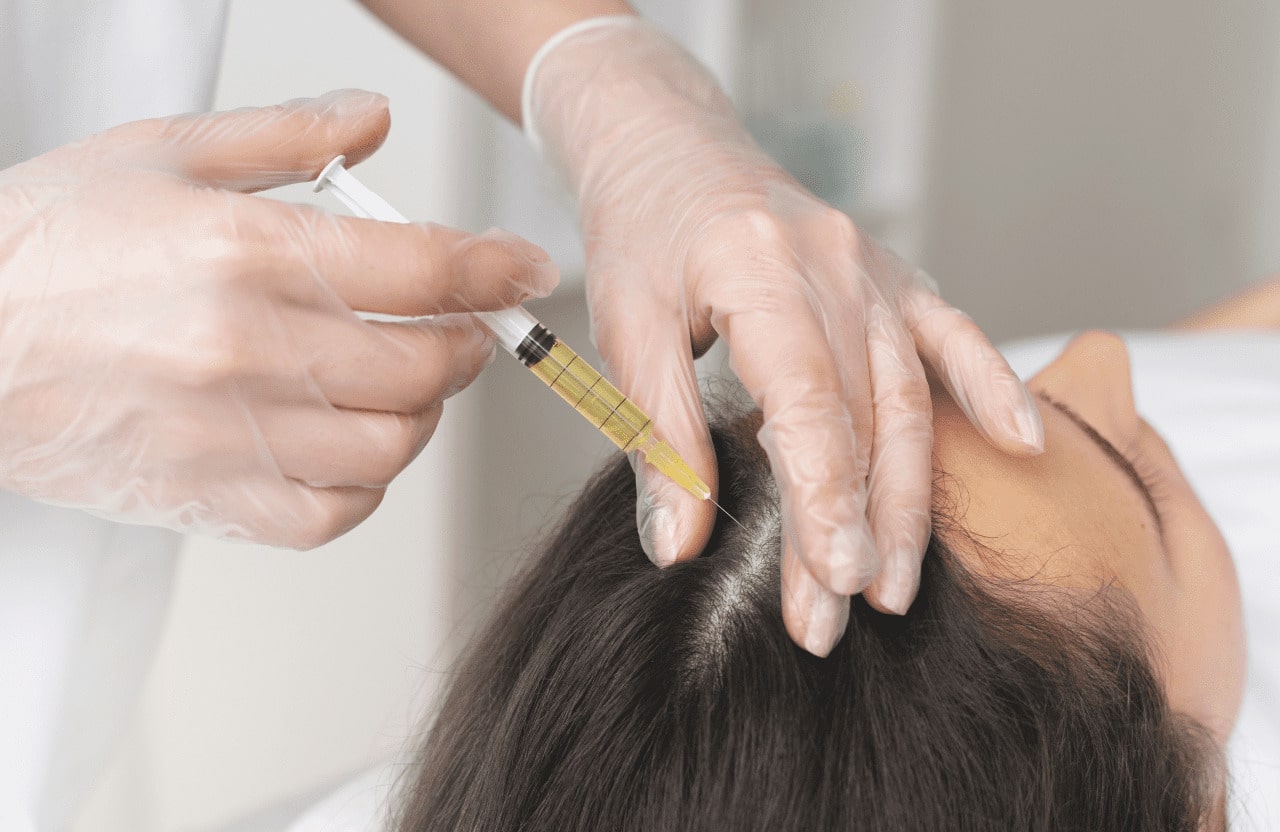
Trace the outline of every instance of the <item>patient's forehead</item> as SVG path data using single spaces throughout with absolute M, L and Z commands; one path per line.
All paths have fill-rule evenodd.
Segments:
M 934 397 L 935 514 L 942 513 L 963 533 L 944 541 L 976 571 L 1088 589 L 1115 583 L 1141 598 L 1168 580 L 1160 540 L 1140 496 L 1114 464 L 1060 412 L 1040 404 L 1045 427 L 1045 453 L 1034 457 L 1017 457 L 995 450 L 974 428 L 949 396 Z

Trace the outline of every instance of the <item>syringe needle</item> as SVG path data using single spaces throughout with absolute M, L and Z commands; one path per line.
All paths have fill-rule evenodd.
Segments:
M 736 524 L 745 531 L 746 527 L 731 514 L 721 505 L 709 496 L 706 499 L 710 502 Z

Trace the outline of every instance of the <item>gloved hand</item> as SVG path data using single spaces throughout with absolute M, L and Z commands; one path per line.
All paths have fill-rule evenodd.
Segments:
M 557 274 L 542 249 L 502 232 L 473 235 L 437 226 L 385 224 L 245 195 L 249 191 L 311 179 L 337 153 L 357 162 L 379 147 L 390 126 L 384 97 L 350 90 L 274 107 L 131 123 L 0 172 L 0 487 L 40 500 L 89 509 L 104 516 L 294 547 L 314 547 L 355 526 L 377 507 L 386 486 L 424 447 L 440 418 L 442 400 L 468 384 L 493 354 L 492 337 L 465 314 L 401 323 L 362 321 L 351 309 L 411 316 L 503 308 L 551 290 Z
M 587 259 L 587 286 L 595 338 L 615 383 L 654 419 L 658 431 L 714 487 L 715 466 L 692 361 L 720 335 L 728 342 L 733 368 L 765 416 L 760 436 L 780 488 L 783 517 L 783 611 L 788 630 L 800 646 L 824 656 L 844 632 L 850 595 L 865 590 L 868 600 L 882 610 L 904 613 L 917 592 L 921 559 L 930 533 L 932 423 L 924 359 L 991 443 L 1012 453 L 1036 454 L 1044 443 L 1037 409 L 1008 365 L 971 320 L 939 299 L 931 282 L 860 233 L 850 219 L 812 196 L 755 145 L 710 74 L 672 40 L 635 17 L 590 20 L 551 39 L 531 63 L 525 79 L 523 115 L 531 139 L 566 177 L 578 201 Z M 650 554 L 660 566 L 698 554 L 714 523 L 714 510 L 640 465 L 640 527 Z

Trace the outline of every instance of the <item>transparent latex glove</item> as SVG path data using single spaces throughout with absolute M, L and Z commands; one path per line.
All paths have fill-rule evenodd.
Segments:
M 566 177 L 577 198 L 587 257 L 587 285 L 596 341 L 616 384 L 654 418 L 658 430 L 714 489 L 715 466 L 692 361 L 719 336 L 727 340 L 734 370 L 764 414 L 761 441 L 779 484 L 784 528 L 782 576 L 784 621 L 797 644 L 824 656 L 844 632 L 850 595 L 865 590 L 868 601 L 882 610 L 904 613 L 917 592 L 922 556 L 930 534 L 932 424 L 926 363 L 991 443 L 1012 453 L 1036 454 L 1044 443 L 1038 412 L 1016 375 L 970 319 L 938 298 L 933 283 L 861 234 L 849 218 L 813 197 L 754 144 L 710 74 L 671 39 L 634 17 L 591 20 L 555 37 L 536 55 L 525 78 L 524 117 L 531 139 Z M 690 497 L 652 470 L 642 468 L 639 516 L 647 550 L 660 566 L 698 554 L 715 522 L 714 506 Z
M 302 548 L 321 544 L 359 523 L 379 504 L 385 487 L 425 445 L 440 418 L 442 400 L 468 384 L 493 354 L 493 339 L 465 314 L 398 323 L 363 321 L 351 309 L 411 316 L 503 308 L 552 289 L 557 274 L 542 249 L 499 231 L 476 236 L 438 226 L 383 224 L 250 196 L 245 192 L 311 179 L 338 153 L 359 161 L 379 147 L 390 125 L 384 97 L 350 90 L 272 107 L 131 123 L 0 172 L 0 487 L 40 500 L 83 508 L 113 518 Z

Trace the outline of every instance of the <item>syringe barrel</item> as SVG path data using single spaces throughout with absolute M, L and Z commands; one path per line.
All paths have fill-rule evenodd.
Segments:
M 698 499 L 709 499 L 710 490 L 705 483 L 672 448 L 655 435 L 653 421 L 596 370 L 543 326 L 536 323 L 515 353 L 516 357 L 572 407 L 625 453 L 638 452 L 647 462 Z
M 653 441 L 653 421 L 587 362 L 535 320 L 534 329 L 529 332 L 515 354 L 534 374 L 623 451 L 647 450 Z

